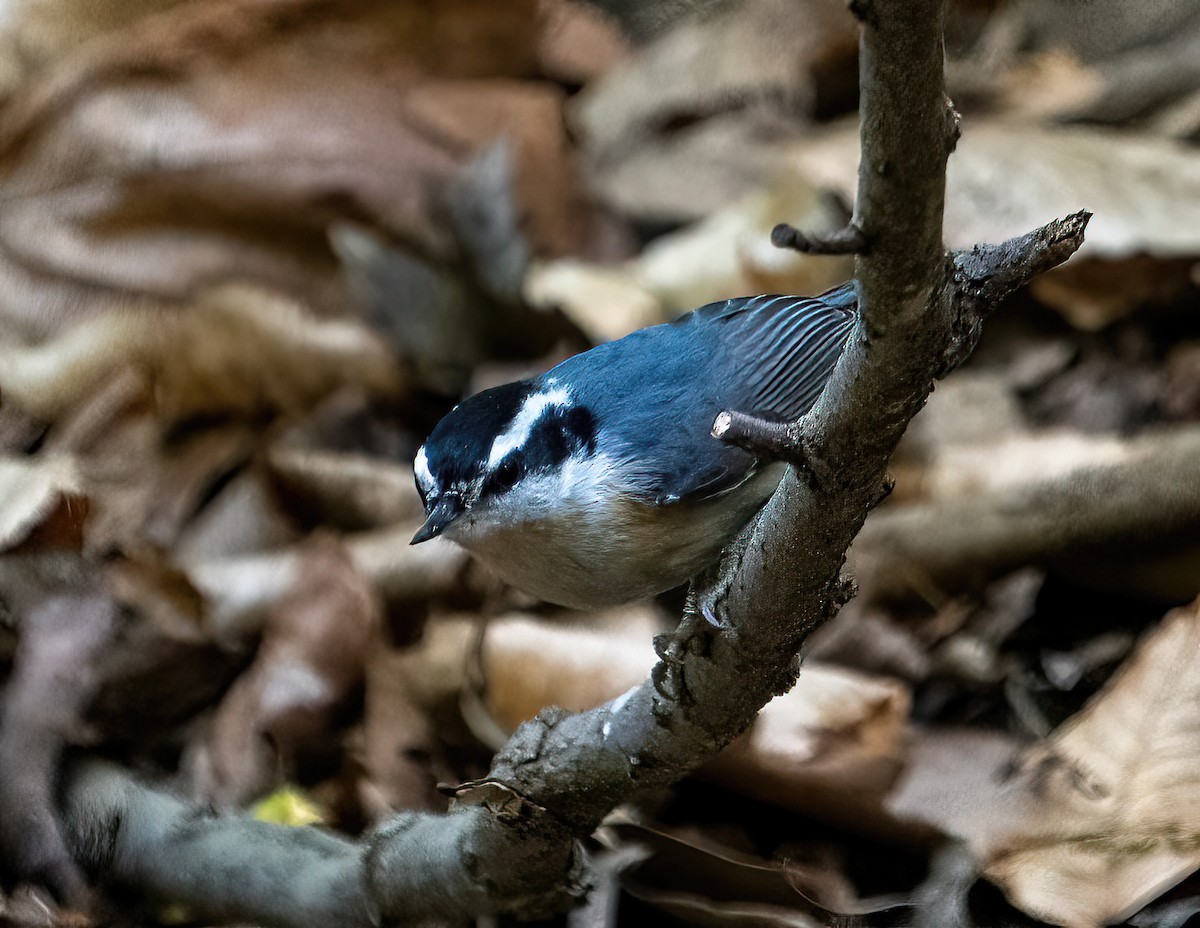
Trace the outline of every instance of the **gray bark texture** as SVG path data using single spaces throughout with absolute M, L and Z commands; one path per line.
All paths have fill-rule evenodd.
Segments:
M 80 766 L 64 784 L 64 815 L 78 858 L 91 872 L 181 901 L 200 918 L 294 926 L 420 923 L 504 912 L 530 917 L 569 905 L 586 890 L 579 844 L 614 806 L 678 780 L 749 727 L 763 704 L 795 683 L 803 641 L 852 595 L 853 584 L 841 574 L 847 550 L 872 506 L 886 494 L 886 465 L 901 435 L 935 383 L 970 354 L 984 318 L 1008 292 L 1068 258 L 1081 245 L 1088 214 L 1078 213 L 1006 243 L 947 256 L 941 239 L 945 165 L 957 137 L 957 117 L 943 90 L 942 0 L 856 0 L 851 9 L 861 20 L 861 164 L 852 231 L 836 240 L 857 252 L 860 320 L 821 400 L 803 419 L 780 429 L 730 410 L 717 425 L 722 437 L 792 462 L 778 491 L 697 588 L 678 629 L 656 641 L 661 659 L 649 680 L 604 706 L 574 715 L 550 708 L 520 727 L 496 757 L 488 779 L 461 787 L 448 815 L 401 814 L 361 842 L 203 815 L 99 765 Z

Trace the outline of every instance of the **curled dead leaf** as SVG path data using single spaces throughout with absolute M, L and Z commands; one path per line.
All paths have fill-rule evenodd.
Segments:
M 1105 691 L 1050 737 L 1021 756 L 1004 788 L 1005 820 L 991 831 L 973 835 L 972 846 L 986 874 L 1022 909 L 1059 926 L 1098 926 L 1123 920 L 1200 866 L 1200 683 L 1200 600 L 1170 613 L 1142 643 Z

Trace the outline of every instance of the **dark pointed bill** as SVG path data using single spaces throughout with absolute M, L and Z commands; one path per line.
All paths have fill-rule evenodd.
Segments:
M 418 544 L 439 536 L 451 524 L 461 515 L 465 508 L 458 494 L 448 492 L 441 496 L 423 524 L 411 539 L 410 544 Z

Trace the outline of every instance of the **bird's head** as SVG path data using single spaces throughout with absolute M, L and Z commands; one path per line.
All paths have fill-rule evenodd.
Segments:
M 415 478 L 428 517 L 412 539 L 413 545 L 444 534 L 453 540 L 466 541 L 473 531 L 484 531 L 502 525 L 512 526 L 544 515 L 555 503 L 564 472 L 573 460 L 587 458 L 595 452 L 595 418 L 585 406 L 575 404 L 569 391 L 553 381 L 533 380 L 504 385 L 479 393 L 463 401 L 443 418 L 417 453 L 414 464 Z

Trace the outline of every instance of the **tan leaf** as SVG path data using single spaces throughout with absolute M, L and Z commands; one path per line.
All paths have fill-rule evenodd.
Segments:
M 387 350 L 363 325 L 349 321 L 317 319 L 293 302 L 258 288 L 229 285 L 208 291 L 186 310 L 130 307 L 95 316 L 36 346 L 11 342 L 0 346 L 0 392 L 16 405 L 47 420 L 56 420 L 99 392 L 116 375 L 132 369 L 142 372 L 153 397 L 156 412 L 167 425 L 192 416 L 302 411 L 338 387 L 351 383 L 374 391 L 394 390 L 399 377 Z
M 873 596 L 925 596 L 936 590 L 960 590 L 1031 563 L 1068 566 L 1101 587 L 1141 589 L 1165 597 L 1195 594 L 1194 557 L 1173 565 L 1166 556 L 1195 550 L 1195 527 L 1200 516 L 1200 428 L 1147 430 L 1128 441 L 1063 432 L 1011 437 L 992 446 L 966 447 L 949 454 L 943 450 L 929 470 L 926 489 L 941 494 L 918 504 L 882 508 L 871 515 L 854 543 L 849 556 L 866 592 Z M 1142 562 L 1159 569 L 1140 578 L 1130 568 Z M 1156 548 L 1148 551 L 1147 540 L 1153 538 Z
M 709 302 L 756 292 L 819 293 L 843 281 L 852 270 L 849 258 L 807 255 L 771 246 L 769 233 L 776 224 L 787 221 L 811 231 L 832 231 L 842 220 L 838 210 L 812 185 L 793 175 L 784 177 L 760 190 L 747 194 L 692 225 L 654 240 L 637 258 L 623 265 L 598 265 L 570 259 L 535 264 L 526 280 L 526 297 L 536 306 L 559 308 L 588 335 L 596 341 L 616 339 L 636 329 L 658 323 Z
M 1042 743 L 1025 753 L 1005 789 L 1006 821 L 994 831 L 976 836 L 972 844 L 989 878 L 1001 885 L 1015 904 L 1036 917 L 1073 928 L 1119 922 L 1200 866 L 1200 600 L 1170 613 L 1144 641 L 1102 694 Z
M 1086 928 L 1120 922 L 1200 865 L 1200 600 L 1170 614 L 1150 633 L 1102 693 L 1046 739 L 1021 751 L 1009 737 L 981 731 L 920 733 L 914 740 L 907 771 L 886 803 L 899 818 L 926 822 L 967 841 L 985 875 L 1000 885 L 1015 905 L 1040 919 L 1071 928 Z
M 423 518 L 423 506 L 417 493 L 411 466 L 356 454 L 275 447 L 267 453 L 267 464 L 273 479 L 290 502 L 328 526 L 346 530 L 380 527 L 401 521 L 411 521 Z
M 710 146 L 690 145 L 692 159 L 678 149 L 672 159 L 654 158 L 654 149 L 672 145 L 674 123 L 772 104 L 794 124 L 797 111 L 811 111 L 815 105 L 817 72 L 840 60 L 851 67 L 857 38 L 855 25 L 838 3 L 825 0 L 796 5 L 782 0 L 750 0 L 711 15 L 691 17 L 639 49 L 625 64 L 586 88 L 573 103 L 572 118 L 593 163 L 593 178 L 600 196 L 626 214 L 648 219 L 697 218 L 747 190 L 747 184 L 767 176 L 765 161 L 756 158 L 757 139 L 745 120 L 738 120 L 742 144 L 722 145 L 715 160 Z M 714 173 L 728 177 L 730 184 L 712 184 Z M 631 165 L 630 154 L 642 161 Z
M 8 549 L 27 540 L 31 533 L 53 521 L 65 528 L 75 524 L 77 534 L 87 510 L 87 501 L 75 461 L 70 457 L 62 455 L 18 458 L 0 458 L 0 550 Z
M 543 23 L 538 45 L 538 53 L 541 69 L 549 75 L 565 83 L 582 83 L 598 78 L 622 62 L 630 53 L 630 49 L 618 23 L 597 6 L 574 3 L 569 0 L 539 0 L 539 10 Z
M 1187 145 L 1174 141 L 1081 127 L 1052 128 L 1014 121 L 976 119 L 970 122 L 948 164 L 945 230 L 946 244 L 963 249 L 979 242 L 1000 242 L 1058 216 L 1086 207 L 1095 214 L 1088 228 L 1087 240 L 1078 253 L 1079 258 L 1123 259 L 1145 252 L 1159 259 L 1200 255 L 1200 161 Z M 786 162 L 814 182 L 828 185 L 851 200 L 857 180 L 857 125 L 847 125 L 827 136 L 795 146 Z M 1010 156 L 1017 148 L 1023 154 L 1019 160 Z
M 210 603 L 213 637 L 233 647 L 256 635 L 261 626 L 264 614 L 293 588 L 304 568 L 303 547 L 290 547 L 271 551 L 201 560 L 187 565 L 187 575 Z M 461 548 L 441 538 L 414 547 L 409 543 L 421 520 L 415 520 L 379 530 L 347 536 L 344 541 L 350 557 L 374 590 L 386 603 L 405 602 L 441 595 L 462 586 L 461 574 L 469 555 Z

